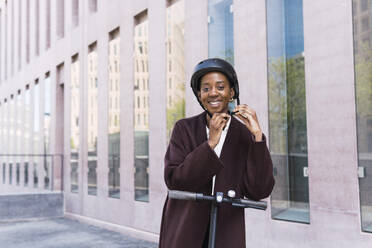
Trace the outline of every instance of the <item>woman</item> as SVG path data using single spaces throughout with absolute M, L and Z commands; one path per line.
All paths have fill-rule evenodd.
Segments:
M 178 190 L 202 193 L 208 195 L 218 192 L 223 192 L 225 196 L 229 190 L 234 190 L 238 198 L 246 197 L 255 200 L 259 200 L 269 196 L 274 186 L 274 180 L 272 172 L 272 162 L 266 145 L 266 141 L 259 124 L 255 111 L 246 105 L 239 105 L 239 93 L 238 81 L 233 67 L 226 61 L 214 58 L 202 61 L 196 67 L 191 80 L 191 86 L 198 101 L 205 111 L 197 116 L 180 120 L 175 124 L 170 142 L 165 157 L 165 182 L 169 190 Z M 164 206 L 161 226 L 159 248 L 200 248 L 208 246 L 208 234 L 210 211 L 210 204 L 205 202 L 184 201 L 167 198 Z M 245 232 L 244 209 L 233 207 L 223 203 L 219 208 L 216 239 L 216 248 L 240 248 L 245 247 Z M 233 103 L 235 98 L 238 102 L 237 106 L 229 111 L 229 103 Z

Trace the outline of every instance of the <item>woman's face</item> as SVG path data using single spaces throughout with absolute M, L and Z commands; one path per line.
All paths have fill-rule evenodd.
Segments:
M 229 101 L 234 95 L 234 90 L 230 86 L 229 82 L 224 74 L 219 72 L 210 72 L 205 75 L 201 78 L 200 89 L 198 93 L 198 97 L 202 104 L 212 115 L 215 113 L 226 113 L 228 110 L 228 105 Z

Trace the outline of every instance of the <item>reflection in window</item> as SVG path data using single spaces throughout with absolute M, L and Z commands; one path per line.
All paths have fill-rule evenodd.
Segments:
M 115 70 L 109 70 L 109 81 L 111 82 L 111 86 L 109 89 L 108 101 L 109 101 L 108 117 L 109 121 L 108 126 L 108 157 L 109 173 L 108 177 L 109 183 L 109 197 L 120 198 L 120 83 L 120 37 L 119 30 L 116 30 L 110 33 L 110 37 L 108 55 L 109 53 L 108 60 L 109 59 L 108 63 L 110 67 L 115 67 Z M 114 88 L 113 86 L 113 82 L 117 82 Z
M 372 21 L 372 1 L 353 0 L 353 9 L 354 39 L 355 75 L 357 127 L 358 157 L 358 168 L 360 195 L 361 216 L 362 230 L 368 232 L 372 232 L 372 199 L 371 197 L 372 185 L 371 181 L 372 169 L 372 85 L 372 30 L 370 24 Z M 357 31 L 355 28 L 358 25 L 363 27 Z M 367 18 L 367 23 L 364 19 Z
M 40 135 L 40 101 L 39 84 L 35 84 L 33 91 L 34 98 L 33 119 L 33 153 L 36 154 L 41 154 L 40 147 L 40 140 L 41 142 Z M 34 157 L 33 160 L 34 161 L 33 166 L 33 177 L 34 187 L 37 188 L 38 186 L 38 165 L 42 163 L 41 162 L 39 157 Z
M 44 139 L 43 150 L 44 154 L 51 154 L 50 153 L 50 138 L 51 111 L 52 97 L 51 99 L 52 91 L 50 78 L 48 73 L 44 81 L 44 115 L 43 120 L 44 130 Z M 51 157 L 48 155 L 44 157 L 44 162 L 43 160 L 44 168 L 44 185 L 45 189 L 49 188 L 50 186 L 50 179 Z
M 12 176 L 13 172 L 12 174 L 13 166 L 13 165 L 10 161 L 9 166 L 9 183 L 11 186 L 12 182 Z
M 302 6 L 302 0 L 291 1 L 287 0 L 267 0 L 267 23 L 268 45 L 268 87 L 269 101 L 270 149 L 274 167 L 274 172 L 276 183 L 271 199 L 272 203 L 272 218 L 298 222 L 309 223 L 309 194 L 307 172 L 308 161 L 307 144 L 306 109 L 305 86 L 303 25 Z
M 4 185 L 6 182 L 6 163 L 3 163 L 2 166 L 3 173 L 2 176 L 2 181 Z
M 4 156 L 3 158 L 4 152 L 4 141 L 5 139 L 3 137 L 3 130 L 4 126 L 3 119 L 4 112 L 3 114 L 4 107 L 4 103 L 0 102 L 0 162 L 1 166 L 4 160 Z M 6 173 L 4 169 L 6 167 L 2 167 L 3 169 L 3 183 L 5 183 L 5 173 Z
M 2 117 L 3 115 L 3 122 L 2 120 L 3 126 L 3 139 L 4 141 L 8 140 L 9 134 L 8 124 L 9 122 L 9 105 L 7 99 L 5 99 L 3 106 Z M 7 165 L 8 157 L 4 156 L 5 157 L 1 157 L 3 164 L 3 171 L 5 166 L 5 179 L 4 183 L 6 183 L 7 179 L 6 180 L 7 169 Z M 3 153 L 5 154 L 9 153 L 9 146 L 4 144 L 6 143 L 5 142 L 1 144 L 3 145 L 2 149 Z
M 232 64 L 234 64 L 234 52 L 233 29 L 233 0 L 208 0 L 208 18 L 209 22 L 208 29 L 208 36 L 209 40 L 208 45 L 208 57 L 216 57 L 224 59 L 228 61 Z
M 5 179 L 6 171 L 5 164 L 3 164 L 4 158 L 3 156 L 5 152 L 4 151 L 5 141 L 3 129 L 4 129 L 4 121 L 3 123 L 4 115 L 4 103 L 0 103 L 0 164 L 2 164 L 2 180 L 3 184 L 5 183 Z
M 98 126 L 98 93 L 97 66 L 98 60 L 97 51 L 97 47 L 96 43 L 89 46 L 89 51 L 87 59 L 89 67 L 88 72 L 88 108 L 87 112 L 88 124 L 87 134 L 88 151 L 88 194 L 93 195 L 97 195 L 97 175 L 96 171 L 97 165 L 97 148 Z
M 15 130 L 15 103 L 14 98 L 15 97 L 11 96 L 9 108 L 9 127 L 8 125 L 9 133 L 9 148 L 8 153 L 10 154 L 14 154 L 15 152 L 15 134 L 14 136 Z M 13 155 L 8 157 L 9 161 L 9 184 L 12 184 L 13 182 L 13 167 L 14 159 Z
M 16 165 L 16 185 L 19 185 L 20 179 L 20 163 L 17 162 Z
M 72 59 L 71 67 L 70 82 L 70 164 L 71 192 L 76 193 L 78 192 L 78 179 L 79 157 L 79 140 L 80 136 L 79 124 L 80 96 L 80 79 L 79 81 L 80 73 L 80 68 L 79 64 L 78 55 L 75 55 Z
M 89 10 L 92 12 L 97 12 L 97 0 L 89 0 L 88 4 L 89 2 Z
M 72 16 L 72 23 L 73 27 L 74 27 L 78 26 L 79 22 L 79 0 L 72 0 L 72 6 L 71 10 Z
M 24 124 L 23 128 L 24 140 L 23 145 L 24 153 L 26 154 L 30 154 L 31 152 L 31 148 L 30 150 L 31 145 L 30 142 L 31 142 L 30 138 L 31 134 L 31 100 L 30 91 L 29 87 L 27 87 L 25 92 L 24 105 L 24 109 L 25 121 L 22 123 Z M 30 157 L 26 156 L 24 158 L 24 186 L 28 186 L 28 181 L 29 161 Z
M 138 99 L 137 104 L 134 102 L 134 118 L 138 117 L 138 120 L 134 122 L 134 160 L 135 173 L 134 177 L 135 189 L 135 200 L 149 202 L 149 191 L 148 187 L 149 181 L 148 169 L 149 163 L 149 145 L 148 141 L 149 131 L 149 125 L 139 121 L 141 115 L 148 116 L 149 108 L 148 102 L 142 105 L 140 103 L 140 98 L 148 96 L 148 89 L 143 89 L 139 83 L 138 87 L 134 87 L 134 99 Z M 148 24 L 147 15 L 145 16 L 141 16 L 135 21 L 137 22 L 134 28 L 134 47 L 139 47 L 139 43 L 147 43 L 148 39 L 147 32 L 142 32 L 142 30 L 147 30 Z M 139 61 L 143 62 L 148 60 L 148 54 L 144 52 L 142 54 L 138 49 L 134 49 L 134 62 L 136 65 Z M 136 70 L 134 73 L 134 82 L 149 78 L 149 73 L 144 71 L 140 72 Z
M 15 139 L 16 143 L 15 148 L 15 154 L 23 154 L 23 141 L 21 140 L 22 120 L 23 115 L 22 104 L 23 103 L 22 98 L 21 91 L 19 91 L 16 98 L 16 106 L 15 129 Z M 16 185 L 20 185 L 20 163 L 21 157 L 16 155 L 15 159 L 16 165 Z
M 28 185 L 28 164 L 29 164 L 28 162 L 24 162 L 24 186 L 27 187 Z
M 173 126 L 177 120 L 185 117 L 185 86 L 186 80 L 184 59 L 184 34 L 185 12 L 185 0 L 181 0 L 179 1 L 172 1 L 166 10 L 167 34 L 167 45 L 168 47 L 166 56 L 167 64 L 171 65 L 172 61 L 179 66 L 172 68 L 168 67 L 166 78 L 168 79 L 167 86 L 167 140 L 169 141 Z M 173 49 L 171 49 L 171 44 L 173 44 Z M 171 86 L 173 82 L 174 87 Z

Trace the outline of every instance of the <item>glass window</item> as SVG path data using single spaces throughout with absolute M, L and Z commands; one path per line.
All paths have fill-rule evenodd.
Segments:
M 271 197 L 272 218 L 276 219 L 306 223 L 310 223 L 309 210 L 309 193 L 307 172 L 308 164 L 307 139 L 306 111 L 305 74 L 304 65 L 305 61 L 304 54 L 303 23 L 302 0 L 267 0 L 267 26 L 268 48 L 268 86 L 269 108 L 269 132 L 270 150 L 274 166 L 274 173 L 276 184 Z
M 167 32 L 167 45 L 168 47 L 166 55 L 167 63 L 168 64 L 166 78 L 168 78 L 167 91 L 167 141 L 169 142 L 173 127 L 176 121 L 185 117 L 185 86 L 186 80 L 185 65 L 184 36 L 185 14 L 185 0 L 180 0 L 178 1 L 170 1 L 166 11 Z M 172 61 L 179 66 L 171 68 Z M 174 44 L 173 49 L 171 48 L 171 44 Z M 173 101 L 171 100 L 173 96 Z
M 372 30 L 370 25 L 365 25 L 363 32 L 355 33 L 355 25 L 360 25 L 364 26 L 365 18 L 365 11 L 371 11 L 372 1 L 353 0 L 353 4 L 356 5 L 361 6 L 361 11 L 356 12 L 355 7 L 353 10 L 354 30 L 354 34 L 355 82 L 356 110 L 358 153 L 358 170 L 360 197 L 362 231 L 372 232 L 372 200 L 371 196 L 372 186 L 372 116 L 372 50 L 371 44 Z M 369 23 L 372 21 L 372 14 L 370 17 Z M 366 33 L 368 38 L 365 39 Z
M 28 185 L 28 164 L 30 164 L 26 161 L 25 163 L 24 161 L 24 186 L 27 187 Z
M 57 24 L 57 28 L 56 33 L 57 31 L 57 37 L 59 38 L 63 38 L 64 36 L 64 14 L 65 16 L 64 7 L 64 0 L 58 0 L 57 3 L 57 11 L 56 15 L 57 21 L 56 19 Z
M 46 36 L 45 34 L 46 41 L 45 46 L 46 44 L 46 49 L 48 49 L 50 48 L 51 40 L 51 0 L 46 0 L 46 21 L 45 19 L 46 25 Z
M 371 0 L 359 0 L 360 3 L 361 1 L 360 5 L 360 9 L 363 13 L 363 11 L 368 11 L 368 2 Z M 355 3 L 355 0 L 354 1 Z
M 1 144 L 3 144 L 2 150 L 5 155 L 8 153 L 9 153 L 9 148 L 8 143 L 5 143 L 8 139 L 9 135 L 9 128 L 8 130 L 9 122 L 9 105 L 7 100 L 5 98 L 3 106 L 3 139 L 5 142 Z M 6 156 L 4 156 L 0 158 L 2 158 L 3 166 L 3 170 L 5 170 L 5 180 L 4 183 L 7 183 L 7 177 L 6 179 L 7 169 L 7 165 L 8 157 Z
M 30 140 L 31 134 L 31 98 L 30 91 L 29 87 L 27 87 L 25 92 L 24 105 L 24 111 L 25 119 L 23 123 L 24 125 L 23 129 L 24 135 L 24 142 L 23 144 L 24 148 L 24 152 L 26 155 L 24 158 L 24 172 L 25 170 L 24 177 L 24 185 L 28 187 L 28 179 L 29 161 L 30 157 L 26 156 L 31 153 L 31 138 Z
M 6 163 L 3 163 L 2 166 L 3 173 L 2 176 L 2 181 L 4 185 L 6 182 Z
M 35 84 L 33 91 L 34 106 L 33 109 L 33 153 L 39 155 L 41 154 L 40 144 L 41 140 L 40 135 L 40 99 L 39 84 Z M 38 168 L 41 163 L 41 158 L 37 156 L 33 158 L 33 179 L 34 187 L 37 188 L 39 183 Z
M 9 183 L 11 186 L 13 179 L 12 181 L 13 173 L 12 174 L 13 167 L 13 163 L 11 162 L 9 162 Z
M 44 128 L 43 130 L 44 134 L 43 151 L 46 155 L 44 158 L 44 188 L 47 189 L 50 187 L 51 159 L 50 155 L 51 129 L 51 116 L 52 112 L 51 108 L 52 102 L 52 90 L 50 77 L 48 72 L 45 77 L 44 84 L 44 109 L 43 124 Z
M 134 118 L 138 116 L 138 121 L 134 123 L 134 161 L 135 173 L 134 177 L 135 189 L 135 200 L 149 202 L 149 177 L 148 173 L 149 159 L 149 144 L 148 140 L 149 136 L 149 125 L 142 122 L 140 122 L 140 116 L 144 115 L 148 116 L 149 108 L 148 102 L 145 106 L 140 104 L 140 97 L 147 97 L 149 93 L 148 89 L 143 89 L 140 87 L 134 89 L 134 99 L 137 99 L 137 104 L 134 104 Z M 136 18 L 136 23 L 134 29 L 134 47 L 138 47 L 140 43 L 148 42 L 148 35 L 141 32 L 142 29 L 147 28 L 148 24 L 147 15 Z M 139 51 L 138 49 L 134 49 L 134 63 L 140 60 L 142 63 L 148 60 L 148 55 Z M 149 77 L 149 73 L 142 68 L 142 72 L 134 71 L 134 82 L 140 81 Z
M 109 197 L 120 198 L 120 105 L 118 99 L 120 100 L 120 84 L 118 83 L 114 87 L 110 87 L 108 96 L 110 104 L 108 111 L 108 119 L 113 121 L 109 121 L 108 128 L 108 157 L 109 173 L 108 177 L 109 185 Z M 109 61 L 108 62 L 109 66 L 115 65 L 115 70 L 109 70 L 109 79 L 111 82 L 120 82 L 120 35 L 119 30 L 114 30 L 116 31 L 111 32 L 109 36 L 110 39 L 109 44 L 108 57 Z M 112 104 L 113 101 L 116 104 Z
M 16 185 L 19 185 L 20 181 L 20 164 L 18 161 L 16 164 Z
M 4 102 L 0 103 L 0 163 L 2 166 L 2 183 L 5 184 L 6 172 L 6 166 L 4 162 L 4 157 L 5 153 L 4 149 L 6 145 L 5 144 L 5 139 L 3 130 L 4 128 L 4 121 L 3 123 L 4 115 Z
M 97 66 L 98 61 L 97 48 L 97 43 L 93 43 L 93 44 L 89 46 L 89 52 L 87 57 L 90 68 L 87 73 L 88 73 L 88 105 L 87 116 L 90 120 L 88 123 L 88 131 L 87 129 L 88 139 L 87 141 L 88 145 L 88 195 L 97 195 L 97 175 L 96 171 L 97 167 L 97 149 L 98 127 L 98 88 L 97 79 L 98 75 Z
M 73 27 L 74 27 L 78 26 L 79 22 L 79 0 L 72 0 L 72 6 L 71 4 L 72 8 L 71 10 L 72 16 L 72 23 Z
M 14 154 L 15 152 L 15 106 L 15 101 L 13 95 L 12 95 L 10 100 L 9 111 L 9 127 L 8 125 L 9 131 L 9 154 Z M 13 156 L 9 156 L 9 184 L 12 184 L 13 182 L 13 168 L 14 158 Z
M 215 57 L 221 58 L 226 60 L 233 64 L 234 64 L 234 50 L 233 17 L 233 0 L 208 0 L 208 36 L 209 40 L 208 45 L 208 53 L 210 58 Z
M 23 110 L 22 103 L 23 103 L 22 99 L 23 95 L 22 96 L 21 91 L 19 91 L 16 98 L 16 116 L 15 131 L 16 145 L 15 150 L 15 154 L 24 154 L 23 149 L 23 141 L 21 136 L 22 134 L 22 124 Z M 16 184 L 19 185 L 20 183 L 20 165 L 21 159 L 20 155 L 15 157 L 16 165 Z
M 80 115 L 79 113 L 80 109 L 80 67 L 78 57 L 76 54 L 72 59 L 71 63 L 70 82 L 70 164 L 71 192 L 75 193 L 79 192 L 78 191 L 79 158 L 80 138 L 80 127 L 79 123 Z
M 40 36 L 40 0 L 36 0 L 35 5 L 35 53 L 38 57 L 39 53 L 39 49 L 40 45 L 39 46 Z M 21 6 L 19 3 L 19 13 L 21 13 Z M 20 38 L 20 43 L 19 48 L 21 45 L 21 40 Z M 19 61 L 19 66 L 20 68 L 21 64 Z M 21 21 L 21 16 L 22 15 L 19 15 L 20 17 L 19 17 Z M 23 30 L 19 30 L 20 34 L 22 31 Z M 18 36 L 21 37 L 21 35 Z M 21 25 L 20 23 L 19 25 Z
M 89 0 L 89 10 L 92 12 L 96 12 L 97 10 L 97 0 Z

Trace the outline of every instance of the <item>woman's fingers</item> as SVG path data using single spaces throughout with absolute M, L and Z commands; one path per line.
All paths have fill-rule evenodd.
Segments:
M 217 113 L 215 114 L 214 114 L 210 122 L 210 129 L 211 127 L 214 128 L 219 129 L 223 128 L 226 124 L 227 122 L 230 117 L 228 114 L 222 113 Z
M 260 140 L 259 136 L 263 134 L 262 133 L 258 120 L 256 112 L 251 108 L 245 104 L 244 104 L 236 106 L 235 110 L 236 112 L 236 116 L 244 122 L 246 126 L 251 132 L 251 133 L 255 135 L 257 134 L 258 140 Z
M 245 104 L 242 105 L 238 105 L 235 109 L 234 111 L 237 111 L 237 114 L 240 114 L 242 117 L 247 119 L 249 114 L 251 116 L 255 118 L 256 118 L 256 112 L 251 108 Z

